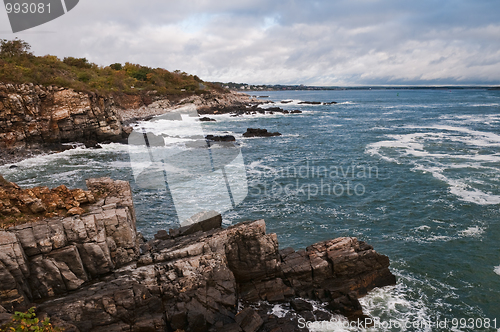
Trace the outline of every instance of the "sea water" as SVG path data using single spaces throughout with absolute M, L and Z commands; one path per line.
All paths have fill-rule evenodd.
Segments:
M 483 89 L 397 90 L 373 90 L 305 91 L 281 91 L 253 93 L 275 102 L 261 107 L 278 106 L 288 110 L 302 110 L 301 114 L 275 114 L 241 116 L 215 115 L 216 122 L 201 123 L 205 134 L 235 135 L 245 162 L 249 189 L 247 199 L 223 215 L 225 225 L 247 220 L 266 219 L 267 231 L 277 233 L 281 247 L 304 248 L 312 243 L 341 236 L 354 236 L 374 246 L 377 251 L 390 257 L 392 272 L 399 278 L 396 286 L 375 290 L 361 300 L 366 313 L 383 322 L 409 322 L 391 327 L 381 325 L 374 327 L 373 331 L 498 331 L 500 324 L 500 92 Z M 139 230 L 150 238 L 158 230 L 179 226 L 179 221 L 166 191 L 142 189 L 134 182 L 127 145 L 112 143 L 98 150 L 80 149 L 26 160 L 17 164 L 18 168 L 0 167 L 0 174 L 24 187 L 43 185 L 53 187 L 64 184 L 71 188 L 84 187 L 86 178 L 104 176 L 131 181 L 137 213 Z M 261 128 L 280 132 L 283 136 L 266 138 L 245 138 L 241 136 L 249 128 Z M 181 145 L 183 136 L 189 136 L 189 128 L 181 129 L 166 144 Z M 212 194 L 209 188 L 192 188 L 210 200 Z M 338 102 L 332 105 L 306 105 L 302 101 Z M 153 130 L 158 121 L 140 124 Z M 448 322 L 446 329 L 434 326 L 444 321 Z

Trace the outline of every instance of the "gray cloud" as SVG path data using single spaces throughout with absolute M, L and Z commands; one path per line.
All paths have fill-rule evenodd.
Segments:
M 36 55 L 48 54 L 85 57 L 101 65 L 126 61 L 173 70 L 178 69 L 197 75 L 206 80 L 264 83 L 343 85 L 364 84 L 500 84 L 500 22 L 497 15 L 500 5 L 497 1 L 448 0 L 438 1 L 363 0 L 319 1 L 293 0 L 244 0 L 231 2 L 216 0 L 163 1 L 155 0 L 140 2 L 127 0 L 117 1 L 82 0 L 74 10 L 55 21 L 16 35 L 31 44 Z M 0 10 L 0 38 L 13 38 L 5 12 Z

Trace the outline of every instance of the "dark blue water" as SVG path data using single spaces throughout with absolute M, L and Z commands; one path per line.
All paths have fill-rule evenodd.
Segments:
M 240 205 L 223 215 L 226 224 L 247 220 L 265 218 L 269 232 L 277 232 L 281 247 L 303 248 L 315 242 L 341 236 L 355 236 L 373 245 L 376 250 L 389 256 L 393 272 L 398 276 L 398 285 L 374 292 L 362 300 L 366 312 L 383 320 L 427 320 L 433 322 L 456 319 L 474 319 L 474 326 L 460 326 L 464 321 L 455 321 L 456 329 L 450 323 L 444 331 L 498 330 L 500 326 L 500 171 L 500 92 L 483 90 L 351 90 L 347 91 L 294 91 L 260 93 L 287 110 L 300 109 L 302 114 L 234 117 L 216 116 L 217 122 L 201 124 L 206 134 L 234 134 L 240 144 L 247 170 L 249 194 Z M 26 186 L 38 185 L 82 187 L 86 177 L 109 176 L 132 182 L 140 229 L 149 237 L 158 229 L 178 225 L 174 208 L 166 203 L 165 191 L 139 189 L 134 183 L 126 146 L 112 143 L 101 150 L 72 150 L 56 156 L 41 157 L 22 162 L 19 169 L 11 170 L 0 166 L 0 172 L 10 180 Z M 243 138 L 241 134 L 250 126 L 281 132 L 282 137 L 264 138 Z M 340 104 L 311 106 L 299 104 L 303 100 L 327 102 L 336 101 Z M 441 329 L 425 327 L 392 330 L 397 331 L 436 331 Z M 491 329 L 477 328 L 478 323 L 486 323 L 490 318 Z M 281 105 L 280 100 L 294 100 Z

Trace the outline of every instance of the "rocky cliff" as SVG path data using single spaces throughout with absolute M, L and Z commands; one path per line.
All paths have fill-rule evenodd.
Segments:
M 213 91 L 209 92 L 201 95 L 195 95 L 176 101 L 171 101 L 166 99 L 158 100 L 146 106 L 128 108 L 120 111 L 120 116 L 124 124 L 128 124 L 140 120 L 146 119 L 166 113 L 173 107 L 182 106 L 186 104 L 194 104 L 200 114 L 212 114 L 217 113 L 217 110 L 223 109 L 227 109 L 230 107 L 241 107 L 246 108 L 246 105 L 253 104 L 258 104 L 262 102 L 246 94 L 237 92 L 221 93 Z
M 99 276 L 109 273 L 135 260 L 139 253 L 136 240 L 135 217 L 129 184 L 122 181 L 112 181 L 108 179 L 88 180 L 89 192 L 102 198 L 87 207 L 88 212 L 83 215 L 49 218 L 14 226 L 0 231 L 0 305 L 10 311 L 23 308 L 33 301 L 60 295 L 77 289 Z M 12 201 L 20 198 L 11 196 Z
M 62 143 L 77 142 L 86 143 L 91 142 L 114 141 L 122 139 L 122 127 L 112 99 L 99 96 L 93 93 L 76 92 L 72 90 L 53 86 L 46 87 L 32 84 L 0 84 L 0 149 L 30 149 L 58 145 Z
M 289 248 L 279 250 L 276 234 L 267 234 L 264 220 L 242 223 L 225 229 L 221 229 L 222 218 L 217 215 L 198 223 L 168 232 L 160 230 L 153 240 L 145 242 L 136 231 L 134 210 L 130 188 L 127 182 L 103 178 L 87 180 L 88 193 L 96 198 L 96 202 L 87 204 L 83 215 L 48 218 L 0 230 L 0 321 L 7 315 L 1 311 L 23 310 L 36 304 L 39 315 L 51 317 L 53 321 L 70 331 L 275 331 L 278 326 L 283 331 L 299 330 L 297 320 L 301 317 L 308 320 L 330 320 L 333 314 L 341 314 L 353 319 L 364 317 L 358 299 L 375 287 L 395 284 L 395 278 L 389 270 L 389 258 L 375 252 L 371 246 L 354 238 L 342 238 L 321 242 L 299 251 Z M 287 316 L 279 318 L 269 313 L 274 304 L 280 304 L 290 309 Z M 313 308 L 311 300 L 319 301 Z M 9 199 L 16 200 L 15 193 Z

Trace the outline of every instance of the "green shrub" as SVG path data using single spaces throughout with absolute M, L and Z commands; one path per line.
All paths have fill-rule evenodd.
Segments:
M 88 62 L 89 61 L 85 58 L 79 58 L 69 57 L 65 57 L 63 61 L 63 63 L 67 64 L 67 65 L 79 68 L 92 68 L 92 64 Z
M 24 332 L 28 331 L 41 332 L 52 332 L 59 331 L 61 330 L 56 328 L 50 323 L 50 319 L 48 318 L 43 321 L 39 320 L 34 312 L 36 308 L 31 308 L 28 312 L 24 313 L 20 312 L 16 312 L 11 322 L 1 328 L 1 331 Z
M 87 83 L 91 80 L 92 77 L 91 77 L 90 73 L 84 72 L 77 74 L 77 76 L 79 81 Z
M 117 71 L 122 70 L 123 67 L 122 64 L 118 63 L 113 63 L 115 64 L 111 64 L 110 67 L 111 69 L 112 67 L 112 69 Z
M 0 58 L 8 58 L 15 57 L 26 56 L 33 55 L 29 51 L 31 47 L 28 43 L 18 39 L 17 37 L 13 40 L 0 39 Z
M 35 56 L 29 53 L 30 45 L 22 40 L 15 39 L 11 41 L 0 40 L 0 81 L 6 83 L 31 83 L 45 85 L 54 85 L 86 92 L 95 92 L 105 96 L 119 96 L 120 94 L 147 95 L 155 91 L 154 95 L 160 97 L 164 95 L 178 95 L 201 92 L 203 81 L 197 76 L 190 75 L 179 70 L 173 72 L 160 68 L 152 68 L 128 62 L 124 65 L 117 63 L 104 67 L 91 63 L 85 58 L 65 57 L 62 61 L 55 56 L 50 55 L 42 56 Z M 211 89 L 215 88 L 206 82 L 205 86 Z M 181 88 L 188 91 L 182 93 Z

